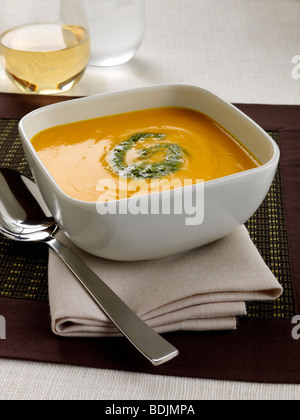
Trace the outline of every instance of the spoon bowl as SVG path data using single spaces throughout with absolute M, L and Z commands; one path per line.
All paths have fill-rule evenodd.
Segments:
M 36 185 L 31 181 L 17 172 L 4 168 L 0 168 L 0 189 L 1 193 L 0 202 L 0 230 L 10 235 L 13 239 L 16 235 L 16 239 L 20 241 L 27 241 L 31 239 L 34 241 L 36 240 L 30 236 L 37 233 L 48 232 L 54 233 L 57 228 L 56 223 L 52 217 L 46 215 L 44 211 L 33 194 L 38 192 Z
M 124 335 L 153 365 L 158 366 L 176 357 L 179 353 L 177 349 L 148 326 L 84 263 L 64 245 L 53 237 L 59 228 L 53 218 L 48 214 L 48 210 L 43 202 L 36 185 L 30 180 L 18 173 L 9 169 L 0 169 L 0 233 L 12 240 L 23 242 L 39 242 L 46 243 L 62 260 L 68 267 L 86 290 L 99 306 Z

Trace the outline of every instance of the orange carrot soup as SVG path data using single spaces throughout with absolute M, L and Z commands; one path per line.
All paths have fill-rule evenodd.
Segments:
M 99 202 L 99 193 L 101 185 L 118 186 L 112 189 L 117 195 L 111 194 L 111 200 L 125 198 L 144 194 L 150 190 L 144 187 L 151 185 L 151 192 L 159 191 L 162 185 L 181 186 L 185 180 L 190 180 L 192 184 L 209 181 L 258 167 L 260 163 L 240 142 L 213 120 L 200 112 L 185 108 L 165 107 L 109 116 L 53 127 L 39 133 L 32 139 L 32 143 L 40 158 L 60 188 L 68 195 L 76 199 L 91 202 Z

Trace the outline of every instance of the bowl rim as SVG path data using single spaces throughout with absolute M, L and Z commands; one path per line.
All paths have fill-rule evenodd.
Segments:
M 279 147 L 271 136 L 256 122 L 230 102 L 217 95 L 211 91 L 202 88 L 198 86 L 187 84 L 163 84 L 111 92 L 97 94 L 85 97 L 77 97 L 61 102 L 44 106 L 33 111 L 24 116 L 19 122 L 18 127 L 22 141 L 25 141 L 32 155 L 49 180 L 52 186 L 56 189 L 59 194 L 72 203 L 73 202 L 78 204 L 94 206 L 97 205 L 108 205 L 129 200 L 136 199 L 136 197 L 131 197 L 118 200 L 114 200 L 107 202 L 93 202 L 77 199 L 69 195 L 62 190 L 40 158 L 27 135 L 24 124 L 34 116 L 53 108 L 63 108 L 71 104 L 82 102 L 83 103 L 110 96 L 116 96 L 134 94 L 135 92 L 148 91 L 156 89 L 179 88 L 192 88 L 214 96 L 217 99 L 222 101 L 226 105 L 233 109 L 245 119 L 259 130 L 270 143 L 273 148 L 273 153 L 269 161 L 261 166 L 204 182 L 206 188 L 211 185 L 215 185 L 221 183 L 246 176 L 252 173 L 262 172 L 271 167 L 278 165 L 280 157 L 280 151 Z M 197 183 L 190 186 L 184 186 L 176 190 L 180 190 L 190 188 L 197 188 L 197 185 L 202 185 L 203 183 Z M 162 191 L 150 194 L 160 196 L 169 191 Z M 139 196 L 139 198 L 148 197 L 149 194 Z M 85 118 L 77 121 L 83 121 L 90 118 Z M 177 191 L 173 189 L 172 192 Z M 122 112 L 116 114 L 122 114 Z M 89 119 L 95 119 L 93 117 Z

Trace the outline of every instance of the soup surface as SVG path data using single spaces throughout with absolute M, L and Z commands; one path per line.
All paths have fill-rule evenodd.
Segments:
M 57 183 L 64 192 L 75 199 L 91 202 L 115 200 L 216 179 L 261 166 L 257 159 L 231 135 L 213 120 L 200 112 L 185 108 L 165 107 L 109 116 L 54 127 L 41 132 L 32 139 L 32 143 L 42 161 Z

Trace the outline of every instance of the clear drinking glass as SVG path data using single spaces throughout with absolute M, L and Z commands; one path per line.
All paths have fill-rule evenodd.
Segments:
M 103 67 L 120 65 L 128 62 L 136 53 L 143 39 L 145 31 L 145 7 L 144 0 L 85 0 L 86 9 L 89 21 L 89 25 L 91 36 L 91 52 L 90 65 Z
M 81 0 L 1 0 L 0 27 L 0 50 L 1 60 L 8 77 L 22 90 L 29 93 L 50 94 L 59 93 L 71 89 L 84 73 L 90 57 L 90 41 L 87 18 L 84 5 Z

